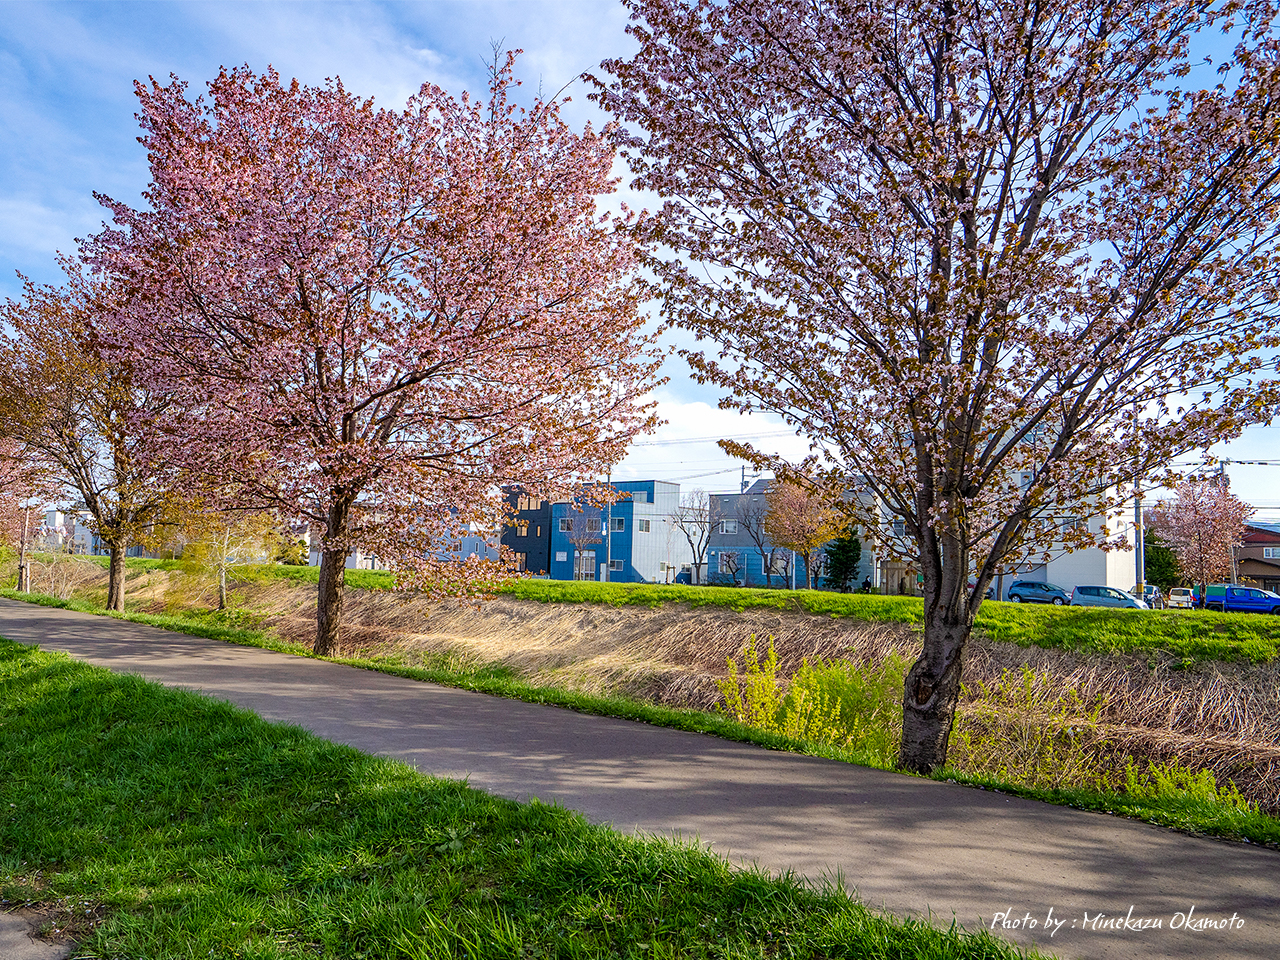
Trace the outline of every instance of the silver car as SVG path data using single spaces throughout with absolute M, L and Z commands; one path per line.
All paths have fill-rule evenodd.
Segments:
M 1095 606 L 1134 609 L 1149 609 L 1144 601 L 1116 588 L 1098 585 L 1085 585 L 1075 587 L 1070 602 L 1071 606 Z

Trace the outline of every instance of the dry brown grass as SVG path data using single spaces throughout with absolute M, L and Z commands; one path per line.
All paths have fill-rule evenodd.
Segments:
M 359 656 L 395 655 L 410 661 L 446 654 L 467 662 L 504 665 L 530 681 L 593 693 L 620 694 L 669 705 L 708 709 L 722 701 L 717 681 L 725 677 L 727 659 L 739 659 L 750 637 L 773 638 L 781 676 L 791 676 L 805 658 L 877 663 L 891 652 L 913 659 L 919 643 L 916 633 L 905 625 L 865 623 L 790 612 L 666 606 L 659 608 L 545 604 L 500 597 L 481 606 L 430 605 L 412 595 L 348 589 L 343 653 Z M 1035 694 L 1049 704 L 1074 689 L 1087 709 L 1098 708 L 1098 725 L 1089 734 L 1095 754 L 1120 784 L 1126 760 L 1165 762 L 1175 759 L 1192 769 L 1208 768 L 1270 812 L 1280 812 L 1280 665 L 1205 663 L 1183 670 L 1172 656 L 1103 656 L 975 640 L 968 651 L 964 679 L 972 697 L 982 684 L 995 685 L 1005 671 L 1020 673 L 1025 666 L 1042 677 Z M 267 624 L 283 639 L 304 644 L 314 642 L 315 588 L 279 582 L 236 587 L 236 603 L 267 614 Z M 157 571 L 130 579 L 131 598 L 144 606 L 170 606 L 199 588 L 178 576 Z

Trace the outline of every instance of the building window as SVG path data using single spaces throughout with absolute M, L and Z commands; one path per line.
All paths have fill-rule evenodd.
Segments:
M 561 518 L 559 521 L 559 532 L 572 532 L 573 528 L 573 522 L 571 518 Z
M 527 553 L 515 553 L 514 557 L 516 564 L 517 571 L 522 572 L 527 572 Z
M 1264 559 L 1280 559 L 1280 547 L 1263 547 L 1263 555 Z
M 631 498 L 634 503 L 649 503 L 648 491 L 638 491 L 633 493 Z
M 574 579 L 581 581 L 596 581 L 595 551 L 579 551 L 575 557 Z
M 894 536 L 899 537 L 905 537 L 905 522 L 899 518 L 892 521 L 892 528 Z
M 621 572 L 624 568 L 624 561 L 620 560 L 611 560 L 609 562 L 609 570 L 612 572 Z
M 529 523 L 526 521 L 518 521 L 516 525 L 516 535 L 520 537 L 527 537 L 529 533 Z
M 537 524 L 536 529 L 536 536 L 540 538 L 541 536 L 541 526 Z
M 720 533 L 723 535 L 734 535 L 737 533 L 738 525 L 738 521 L 725 519 L 720 522 Z
M 733 551 L 722 551 L 719 556 L 719 572 L 722 574 L 736 574 L 738 571 L 738 554 Z
M 557 551 L 555 555 L 556 562 L 567 562 L 567 551 Z
M 646 533 L 651 531 L 651 521 L 648 519 L 637 519 L 637 531 Z
M 529 510 L 537 510 L 541 508 L 543 503 L 541 499 L 532 498 L 525 495 L 519 495 L 517 503 L 517 509 L 522 511 Z
M 761 555 L 762 567 L 762 574 L 767 575 L 783 575 L 786 571 L 786 558 L 780 551 L 774 554 L 771 565 L 768 556 Z
M 625 518 L 612 518 L 610 522 L 610 528 L 611 532 L 623 532 L 625 529 Z
M 586 521 L 586 529 L 588 533 L 599 533 L 601 530 L 601 522 L 600 518 L 588 518 Z

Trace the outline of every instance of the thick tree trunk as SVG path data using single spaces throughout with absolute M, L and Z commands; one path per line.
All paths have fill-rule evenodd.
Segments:
M 127 548 L 127 544 L 109 544 L 110 550 L 108 590 L 106 606 L 107 610 L 124 612 L 125 607 L 125 561 Z
M 317 630 L 314 652 L 322 656 L 332 656 L 338 651 L 343 608 L 345 564 L 348 552 L 342 549 L 336 550 L 323 549 L 321 555 L 318 591 Z
M 317 631 L 314 652 L 322 656 L 331 656 L 338 652 L 343 609 L 345 566 L 349 551 L 346 547 L 336 547 L 331 544 L 346 536 L 353 496 L 339 495 L 329 507 L 327 529 L 321 552 L 318 591 L 317 618 Z
M 960 689 L 963 653 L 970 631 L 969 626 L 938 623 L 925 623 L 924 651 L 908 673 L 904 687 L 903 733 L 900 749 L 899 765 L 908 771 L 926 774 L 946 764 L 948 742 L 951 731 Z
M 963 539 L 952 537 L 944 544 L 926 530 L 920 556 L 923 579 L 924 632 L 922 653 L 907 675 L 904 686 L 902 739 L 898 766 L 913 773 L 927 774 L 946 764 L 948 745 L 960 692 L 964 652 L 972 630 L 978 594 L 971 599 L 968 586 L 969 562 Z

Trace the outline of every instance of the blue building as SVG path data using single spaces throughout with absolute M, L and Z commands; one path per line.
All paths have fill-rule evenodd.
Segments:
M 655 583 L 674 582 L 681 571 L 691 563 L 692 557 L 688 543 L 672 523 L 679 511 L 680 489 L 678 484 L 659 481 L 614 482 L 611 487 L 623 497 L 606 509 L 561 501 L 551 505 L 549 575 L 553 580 L 606 580 L 627 583 Z
M 711 494 L 709 503 L 711 525 L 707 558 L 707 583 L 759 587 L 804 587 L 808 581 L 803 557 L 773 546 L 764 530 L 768 506 L 766 496 L 772 480 L 760 478 L 741 494 Z M 865 578 L 871 578 L 875 568 L 874 560 L 865 546 L 854 582 L 859 583 Z M 822 571 L 815 562 L 815 586 L 823 586 Z M 814 561 L 826 560 L 820 550 Z

